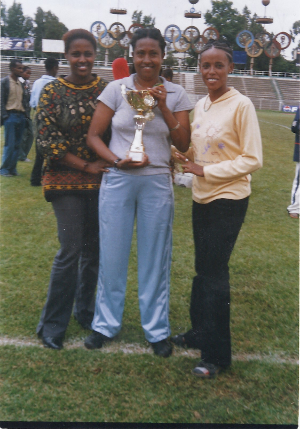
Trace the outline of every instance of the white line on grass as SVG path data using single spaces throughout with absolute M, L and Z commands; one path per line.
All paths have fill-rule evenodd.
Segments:
M 266 121 L 259 119 L 259 122 L 262 122 L 270 124 L 279 126 L 280 127 L 287 128 L 285 129 L 291 130 L 291 127 L 285 126 L 280 124 L 276 124 L 275 122 L 275 124 L 272 122 Z
M 120 342 L 114 342 L 110 343 L 106 343 L 98 352 L 107 353 L 114 353 L 121 352 L 125 354 L 152 354 L 153 352 L 150 346 L 142 346 L 138 344 L 131 344 Z M 254 354 L 240 353 L 233 356 L 233 360 L 240 361 L 262 361 L 268 363 L 287 363 L 296 365 L 300 364 L 298 360 L 278 354 Z M 0 337 L 0 346 L 11 345 L 19 347 L 26 347 L 31 346 L 43 348 L 43 346 L 39 340 L 28 340 L 24 339 Z M 191 349 L 188 350 L 175 347 L 173 354 L 175 356 L 184 356 L 199 359 L 200 355 L 200 351 Z M 83 339 L 82 341 L 66 341 L 63 347 L 67 350 L 82 348 L 84 349 Z

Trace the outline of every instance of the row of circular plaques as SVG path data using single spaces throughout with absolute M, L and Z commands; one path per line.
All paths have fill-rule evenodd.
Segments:
M 279 56 L 281 50 L 288 48 L 292 40 L 291 35 L 285 32 L 281 32 L 272 37 L 271 33 L 265 32 L 258 33 L 255 37 L 251 32 L 247 30 L 243 30 L 238 34 L 236 38 L 236 42 L 240 47 L 245 48 L 247 54 L 251 57 L 256 57 L 260 56 L 263 52 L 270 58 L 274 58 Z
M 173 24 L 166 27 L 164 34 L 165 40 L 170 43 L 173 43 L 175 51 L 184 52 L 191 48 L 196 52 L 199 53 L 201 49 L 208 39 L 219 39 L 219 32 L 213 27 L 206 28 L 201 36 L 198 28 L 194 26 L 189 26 L 182 32 L 178 26 Z M 106 48 L 111 48 L 117 43 L 125 49 L 129 48 L 130 41 L 134 32 L 138 29 L 144 26 L 140 24 L 132 24 L 127 31 L 122 23 L 119 22 L 115 22 L 107 29 L 104 23 L 100 21 L 95 21 L 91 26 L 90 30 L 96 39 L 99 41 L 100 45 Z
M 287 48 L 291 42 L 291 37 L 288 33 L 282 32 L 277 34 L 274 38 L 268 33 L 260 33 L 255 36 L 248 30 L 243 30 L 236 36 L 236 41 L 239 46 L 245 49 L 248 55 L 252 57 L 258 57 L 264 51 L 267 56 L 274 58 L 278 56 L 282 50 Z M 172 24 L 167 26 L 164 33 L 164 37 L 166 41 L 173 44 L 175 50 L 179 52 L 184 52 L 191 48 L 198 54 L 206 42 L 210 39 L 219 39 L 219 31 L 213 27 L 207 27 L 201 36 L 198 28 L 194 26 L 189 26 L 182 32 L 177 25 Z M 129 48 L 131 38 L 134 32 L 138 29 L 144 26 L 140 24 L 132 24 L 127 31 L 122 23 L 118 22 L 114 22 L 108 29 L 104 23 L 100 21 L 95 21 L 91 26 L 90 30 L 96 39 L 99 41 L 100 45 L 106 48 L 111 48 L 117 43 L 125 49 Z

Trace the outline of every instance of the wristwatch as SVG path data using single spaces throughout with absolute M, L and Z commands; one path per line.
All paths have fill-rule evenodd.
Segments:
M 117 165 L 120 160 L 121 162 L 121 158 L 119 158 L 115 160 L 114 163 L 114 168 L 118 169 Z

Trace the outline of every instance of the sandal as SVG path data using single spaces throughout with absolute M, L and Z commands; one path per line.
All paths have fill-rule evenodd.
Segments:
M 221 368 L 220 367 L 213 364 L 207 363 L 203 361 L 200 361 L 198 365 L 191 371 L 193 375 L 197 376 L 201 378 L 213 378 L 219 373 Z
M 289 216 L 292 218 L 298 219 L 299 218 L 299 214 L 297 213 L 289 213 Z

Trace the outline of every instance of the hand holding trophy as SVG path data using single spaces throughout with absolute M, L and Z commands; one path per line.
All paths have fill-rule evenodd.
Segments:
M 140 162 L 143 160 L 143 156 L 145 152 L 145 148 L 143 142 L 143 130 L 147 121 L 151 121 L 155 116 L 152 110 L 155 105 L 155 100 L 148 90 L 135 90 L 127 89 L 125 84 L 121 84 L 121 93 L 124 99 L 137 113 L 134 117 L 136 125 L 135 130 L 136 128 L 134 139 L 131 145 L 127 155 L 134 162 Z

